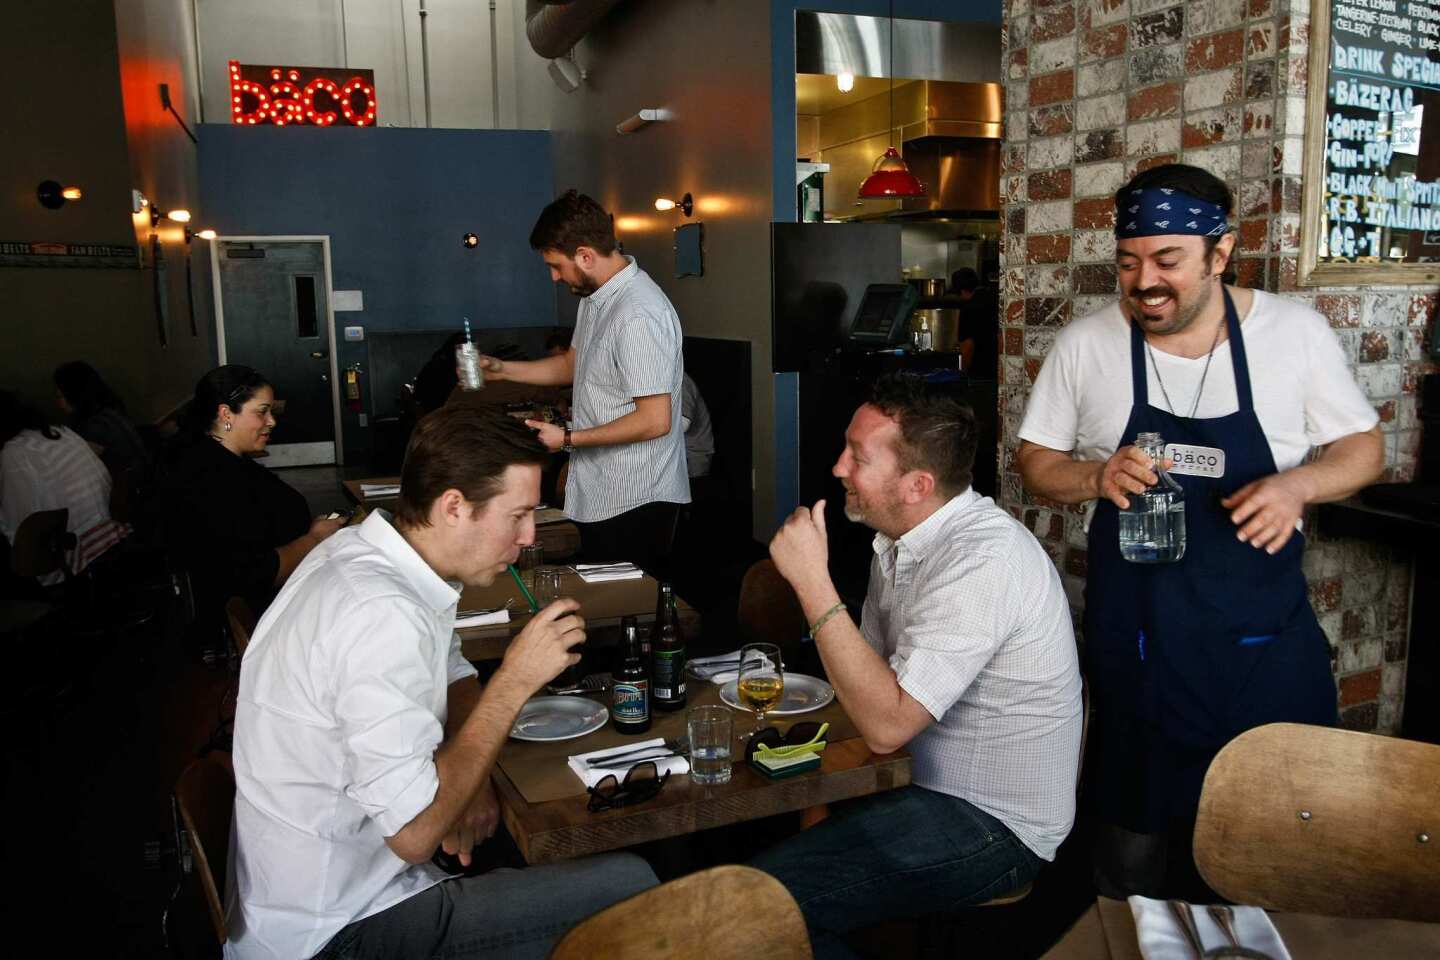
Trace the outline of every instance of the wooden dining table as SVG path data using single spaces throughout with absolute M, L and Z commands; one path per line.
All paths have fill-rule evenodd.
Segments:
M 528 864 L 568 859 L 887 791 L 911 783 L 911 757 L 904 751 L 879 756 L 868 749 L 837 699 L 821 709 L 794 716 L 767 718 L 767 724 L 786 730 L 792 721 L 830 722 L 820 769 L 777 780 L 769 779 L 743 762 L 743 742 L 734 743 L 736 761 L 730 783 L 710 787 L 692 783 L 688 774 L 673 774 L 657 796 L 641 803 L 593 813 L 588 810 L 586 787 L 566 763 L 569 756 L 656 738 L 676 739 L 685 733 L 686 710 L 654 713 L 650 731 L 629 737 L 616 731 L 612 722 L 584 737 L 558 742 L 523 742 L 510 738 L 502 748 L 493 776 L 500 802 L 503 821 Z M 721 703 L 716 685 L 691 677 L 688 707 Z M 754 715 L 734 709 L 736 737 L 750 731 Z M 592 698 L 608 704 L 604 694 Z

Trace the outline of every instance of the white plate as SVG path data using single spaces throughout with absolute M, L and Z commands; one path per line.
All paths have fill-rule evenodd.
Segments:
M 766 716 L 788 716 L 811 712 L 827 705 L 834 697 L 833 687 L 821 679 L 806 675 L 786 672 L 784 676 L 784 692 L 781 702 L 773 709 L 766 711 Z M 731 680 L 720 687 L 719 695 L 723 702 L 732 707 L 749 711 L 737 698 L 737 680 Z
M 525 741 L 550 742 L 578 738 L 602 728 L 608 720 L 608 710 L 606 706 L 582 696 L 543 696 L 530 699 L 521 709 L 510 732 L 512 738 Z

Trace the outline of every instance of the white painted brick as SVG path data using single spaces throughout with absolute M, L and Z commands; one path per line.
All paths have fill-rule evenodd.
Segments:
M 1242 144 L 1241 157 L 1241 176 L 1247 178 L 1256 178 L 1265 177 L 1270 174 L 1273 162 L 1272 140 L 1267 139 L 1247 141 Z
M 1027 356 L 1038 357 L 1047 356 L 1055 341 L 1058 334 L 1057 330 L 1047 328 L 1027 327 L 1024 332 L 1024 351 Z
M 1074 146 L 1072 137 L 1064 136 L 1030 141 L 1026 162 L 1031 170 L 1041 170 L 1068 166 L 1072 163 Z M 1027 228 L 1032 232 L 1041 232 L 1030 226 L 1027 220 Z
M 1046 265 L 1028 268 L 1026 278 L 1026 289 L 1029 296 L 1052 296 L 1068 294 L 1070 290 L 1069 267 Z
M 1377 293 L 1363 299 L 1361 314 L 1361 325 L 1367 327 L 1404 327 L 1408 323 L 1410 296 L 1406 293 Z
M 1080 66 L 1076 72 L 1076 95 L 1080 98 L 1109 94 L 1125 88 L 1127 77 L 1127 60 L 1123 57 Z
M 1107 96 L 1083 99 L 1076 103 L 1075 126 L 1080 131 L 1117 127 L 1123 124 L 1126 118 L 1126 101 L 1124 93 L 1116 93 Z
M 1040 203 L 1032 203 L 1027 207 L 1026 220 L 1027 234 L 1052 233 L 1071 230 L 1073 223 L 1073 204 L 1069 199 L 1065 200 Z
M 1356 371 L 1357 382 L 1364 394 L 1372 401 L 1381 401 L 1401 395 L 1403 380 L 1403 366 L 1398 363 L 1380 363 L 1378 364 L 1360 364 Z
M 1227 181 L 1239 178 L 1241 165 L 1241 145 L 1236 143 L 1219 145 L 1185 151 L 1183 158 L 1185 162 L 1198 166 Z
M 1181 120 L 1177 117 L 1131 124 L 1127 129 L 1127 155 L 1134 157 L 1178 152 L 1181 144 Z
M 1276 120 L 1279 133 L 1303 137 L 1306 129 L 1308 106 L 1303 98 L 1293 97 L 1281 98 Z
M 1072 306 L 1072 317 L 1077 318 L 1088 316 L 1107 308 L 1115 302 L 1116 296 L 1091 295 L 1093 296 L 1078 296 L 1073 299 Z
M 1205 0 L 1205 2 L 1190 2 L 1186 4 L 1185 17 L 1185 31 L 1188 36 L 1199 36 L 1236 26 L 1245 20 L 1246 10 L 1246 0 Z
M 1302 176 L 1304 168 L 1304 138 L 1297 136 L 1285 136 L 1283 142 L 1282 173 L 1287 176 Z
M 1032 77 L 1074 66 L 1077 58 L 1076 38 L 1074 34 L 1029 46 L 1029 71 Z
M 1011 111 L 1006 114 L 1006 132 L 1007 140 L 1014 142 L 1025 141 L 1028 137 L 1028 114 L 1024 111 Z
M 1006 235 L 1004 243 L 1002 266 L 1025 263 L 1026 255 L 1025 237 L 1022 233 L 1015 235 Z
M 1381 687 L 1382 693 L 1388 696 L 1398 696 L 1403 693 L 1406 673 L 1406 663 L 1385 663 L 1382 668 Z
M 1115 254 L 1115 234 L 1109 230 L 1081 230 L 1075 232 L 1072 247 L 1072 260 L 1077 263 L 1104 262 L 1113 261 Z
M 1131 15 L 1134 16 L 1157 11 L 1169 7 L 1176 5 L 1176 0 L 1132 0 L 1131 5 Z
M 1024 203 L 1028 198 L 1028 178 L 1022 175 L 1005 177 L 1002 183 L 1003 194 L 1001 202 L 1012 203 Z
M 1083 198 L 1102 196 L 1112 196 L 1126 181 L 1124 165 L 1118 161 L 1079 165 L 1074 169 L 1073 192 L 1076 197 Z
M 1186 82 L 1183 97 L 1185 110 L 1190 111 L 1210 108 L 1222 105 L 1230 101 L 1240 89 L 1242 68 L 1238 66 L 1190 77 Z
M 1088 9 L 1090 16 L 1091 27 L 1098 27 L 1125 21 L 1130 14 L 1129 4 L 1125 2 L 1114 3 L 1103 0 L 1084 0 L 1081 10 L 1077 10 L 1077 19 L 1083 19 L 1083 12 Z M 1028 6 L 1029 0 L 1025 0 Z

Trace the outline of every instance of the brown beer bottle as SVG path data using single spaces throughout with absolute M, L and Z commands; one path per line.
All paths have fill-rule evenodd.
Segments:
M 686 703 L 686 648 L 680 631 L 673 586 L 663 581 L 660 585 L 660 601 L 659 612 L 652 634 L 652 697 L 655 710 L 670 711 L 682 709 Z

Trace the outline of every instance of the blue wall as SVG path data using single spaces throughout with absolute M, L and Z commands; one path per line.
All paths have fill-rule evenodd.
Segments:
M 334 289 L 364 291 L 364 312 L 336 314 L 336 326 L 363 324 L 367 333 L 458 328 L 464 315 L 477 327 L 516 327 L 554 324 L 557 296 L 544 265 L 528 246 L 528 235 L 542 207 L 554 198 L 549 132 L 394 128 L 359 129 L 290 127 L 280 128 L 206 124 L 199 131 L 200 221 L 223 235 L 330 235 Z M 344 429 L 347 462 L 370 445 L 355 415 L 345 411 Z M 369 370 L 367 344 L 339 344 L 340 366 L 358 361 Z M 479 235 L 480 247 L 470 251 L 460 244 L 466 231 Z

